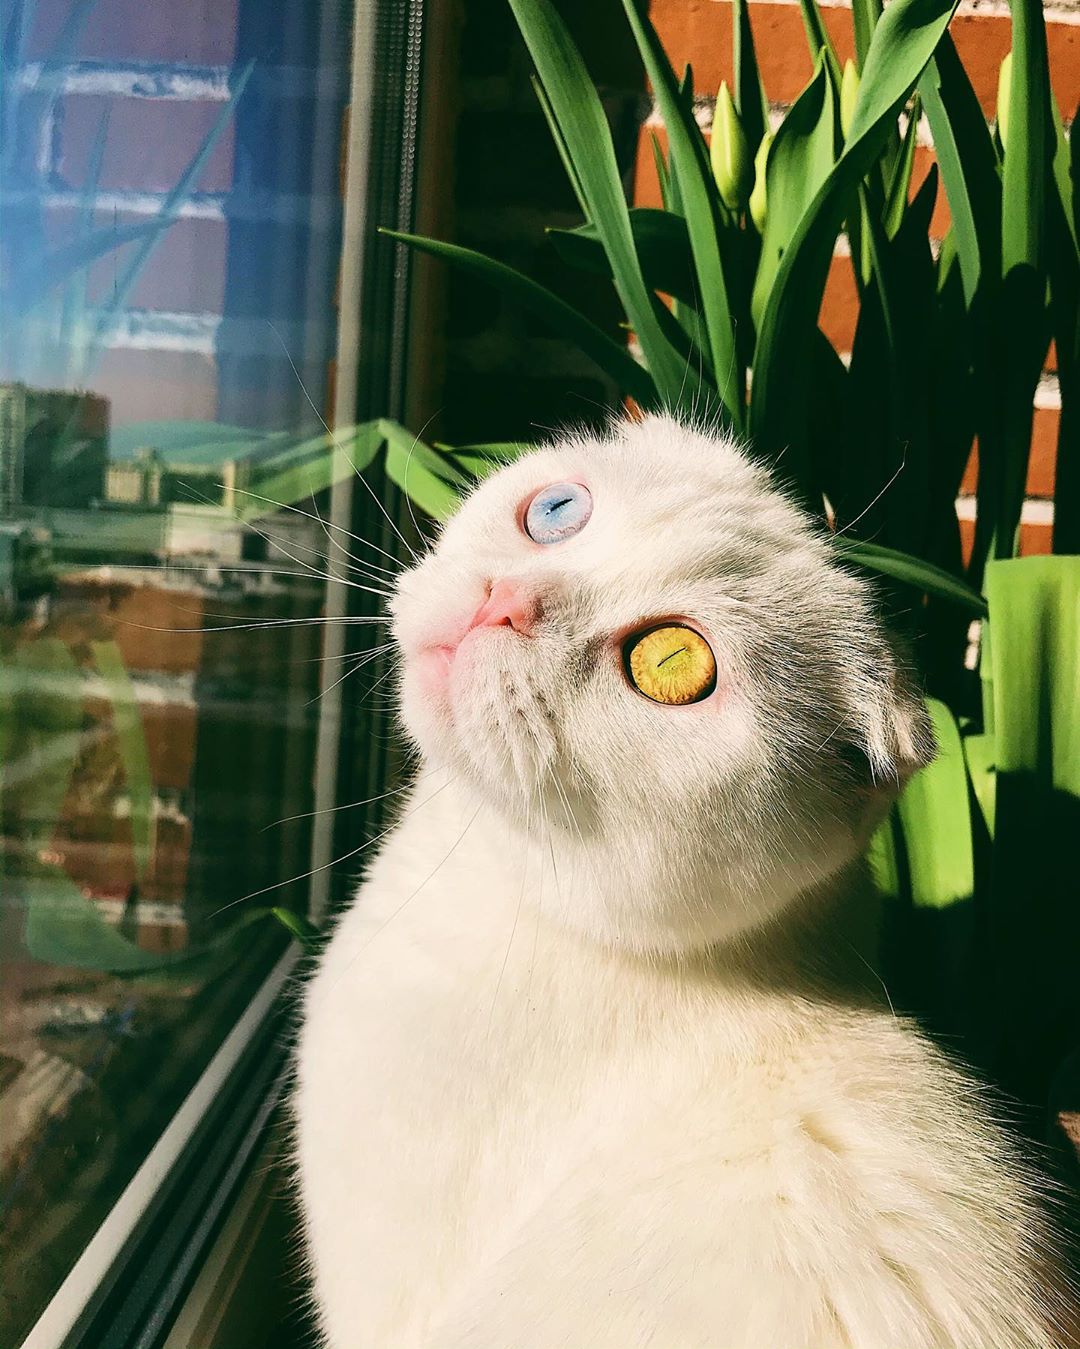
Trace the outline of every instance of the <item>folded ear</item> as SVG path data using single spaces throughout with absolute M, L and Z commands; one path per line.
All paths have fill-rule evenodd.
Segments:
M 880 712 L 869 738 L 869 759 L 876 779 L 887 778 L 900 787 L 917 771 L 931 762 L 937 750 L 929 715 L 924 700 L 902 681 L 894 680 L 884 697 Z
M 888 641 L 883 640 L 855 685 L 858 705 L 854 710 L 853 723 L 860 731 L 858 748 L 865 754 L 874 786 L 896 794 L 913 774 L 933 759 L 936 749 L 930 717 L 925 703 L 906 664 Z

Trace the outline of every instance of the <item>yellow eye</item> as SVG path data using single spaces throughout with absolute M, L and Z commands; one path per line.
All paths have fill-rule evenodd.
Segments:
M 651 629 L 630 639 L 625 649 L 625 658 L 629 677 L 636 688 L 653 701 L 670 705 L 683 705 L 699 701 L 713 691 L 716 681 L 716 662 L 710 647 L 698 633 L 688 627 L 672 624 Z

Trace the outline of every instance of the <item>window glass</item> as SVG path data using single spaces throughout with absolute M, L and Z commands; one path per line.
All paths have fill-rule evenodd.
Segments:
M 334 377 L 343 115 L 348 96 L 349 8 L 332 0 L 11 0 L 4 8 L 0 143 L 0 888 L 0 1345 L 19 1343 L 286 943 L 267 906 L 305 906 L 311 855 L 327 544 L 319 472 Z

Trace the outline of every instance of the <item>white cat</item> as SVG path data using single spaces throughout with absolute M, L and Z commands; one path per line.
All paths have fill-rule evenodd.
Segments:
M 332 1349 L 1039 1349 L 1057 1343 L 1037 1274 L 1049 1245 L 1016 1150 L 993 1121 L 983 1092 L 906 1023 L 840 982 L 825 957 L 853 953 L 836 914 L 870 907 L 860 854 L 900 782 L 933 752 L 924 712 L 874 618 L 867 586 L 837 566 L 837 549 L 730 444 L 661 417 L 596 438 L 568 437 L 499 471 L 470 496 L 427 557 L 401 577 L 391 609 L 403 663 L 401 716 L 427 767 L 333 938 L 306 994 L 296 1097 L 302 1199 L 320 1321 Z

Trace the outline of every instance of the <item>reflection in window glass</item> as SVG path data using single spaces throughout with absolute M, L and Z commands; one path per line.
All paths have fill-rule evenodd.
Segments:
M 284 945 L 278 926 L 258 913 L 269 903 L 304 905 L 304 884 L 279 885 L 308 871 L 312 798 L 321 628 L 319 618 L 326 543 L 310 495 L 326 445 L 310 402 L 325 410 L 331 393 L 340 220 L 340 135 L 348 85 L 348 8 L 331 0 L 174 0 L 14 0 L 6 7 L 0 93 L 3 326 L 0 356 L 0 1102 L 0 1345 L 19 1343 Z M 310 514 L 269 512 L 266 499 L 297 503 Z

